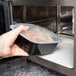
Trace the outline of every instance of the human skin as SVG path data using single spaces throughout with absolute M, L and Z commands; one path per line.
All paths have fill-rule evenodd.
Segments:
M 25 31 L 29 29 L 29 27 L 27 26 L 20 25 L 19 27 L 15 29 L 5 33 L 0 36 L 0 57 L 6 57 L 19 56 L 28 56 L 29 54 L 23 50 L 18 46 L 15 44 L 14 43 L 20 33 L 20 32 Z

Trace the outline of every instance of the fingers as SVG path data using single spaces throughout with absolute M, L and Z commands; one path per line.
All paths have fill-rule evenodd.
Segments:
M 25 25 L 27 26 L 21 25 L 17 28 L 19 28 L 23 31 L 25 31 L 29 29 L 29 26 Z
M 6 47 L 2 50 L 0 50 L 0 56 L 4 58 L 15 56 L 29 56 L 29 54 L 20 48 L 16 45 L 15 44 L 10 48 L 11 47 Z
M 7 47 L 5 48 L 4 49 L 0 51 L 0 56 L 4 58 L 10 57 L 12 55 L 12 51 L 11 53 L 10 48 Z
M 12 56 L 29 56 L 29 54 L 20 48 L 16 45 L 14 45 L 12 49 Z
M 2 36 L 4 42 L 6 42 L 6 45 L 10 47 L 15 41 L 18 36 L 19 35 L 21 31 L 26 30 L 30 29 L 29 28 L 28 26 L 21 26 L 23 25 L 20 26 L 17 28 L 4 34 Z
M 28 30 L 30 28 L 27 26 L 21 26 L 23 25 L 20 26 L 17 28 L 13 30 L 1 35 L 0 38 L 0 48 L 1 52 L 0 50 L 0 56 L 4 57 L 17 56 L 28 56 L 28 53 L 23 50 L 17 46 L 13 46 L 14 43 L 20 32 L 24 30 Z M 12 48 L 11 49 L 11 47 L 12 47 Z
M 20 26 L 14 30 L 11 31 L 11 34 L 10 39 L 11 41 L 12 42 L 8 43 L 12 45 L 22 30 L 23 32 L 24 29 L 27 30 L 30 28 L 27 26 L 25 27 L 21 25 L 22 26 Z

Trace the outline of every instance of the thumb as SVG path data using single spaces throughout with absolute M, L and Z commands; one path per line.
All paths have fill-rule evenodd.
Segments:
M 12 56 L 29 56 L 29 54 L 22 49 L 16 45 L 15 45 L 13 49 L 12 50 Z

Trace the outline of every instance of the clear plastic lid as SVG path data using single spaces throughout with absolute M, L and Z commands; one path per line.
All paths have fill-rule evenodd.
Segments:
M 40 44 L 52 44 L 61 42 L 61 41 L 60 37 L 51 31 L 43 27 L 37 25 L 25 23 L 17 23 L 19 24 L 11 25 L 9 26 L 11 27 L 9 28 L 14 29 L 21 25 L 28 26 L 29 26 L 29 29 L 26 31 L 21 32 L 20 35 L 24 38 L 28 40 L 33 43 Z

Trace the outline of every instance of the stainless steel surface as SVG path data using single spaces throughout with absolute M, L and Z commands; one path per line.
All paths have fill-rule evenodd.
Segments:
M 74 7 L 72 6 L 62 6 L 58 7 L 60 8 L 59 16 L 60 20 L 58 26 L 58 30 L 59 28 L 58 33 L 59 33 L 67 35 L 74 35 L 74 27 L 73 29 L 74 25 Z
M 54 32 L 57 32 L 57 18 L 56 20 L 57 16 L 57 7 L 55 6 L 29 6 L 23 5 L 25 6 L 22 5 L 18 5 L 20 6 L 12 6 L 12 11 L 13 15 L 12 13 L 13 18 L 13 22 L 16 23 L 30 23 L 39 25 L 47 28 Z

